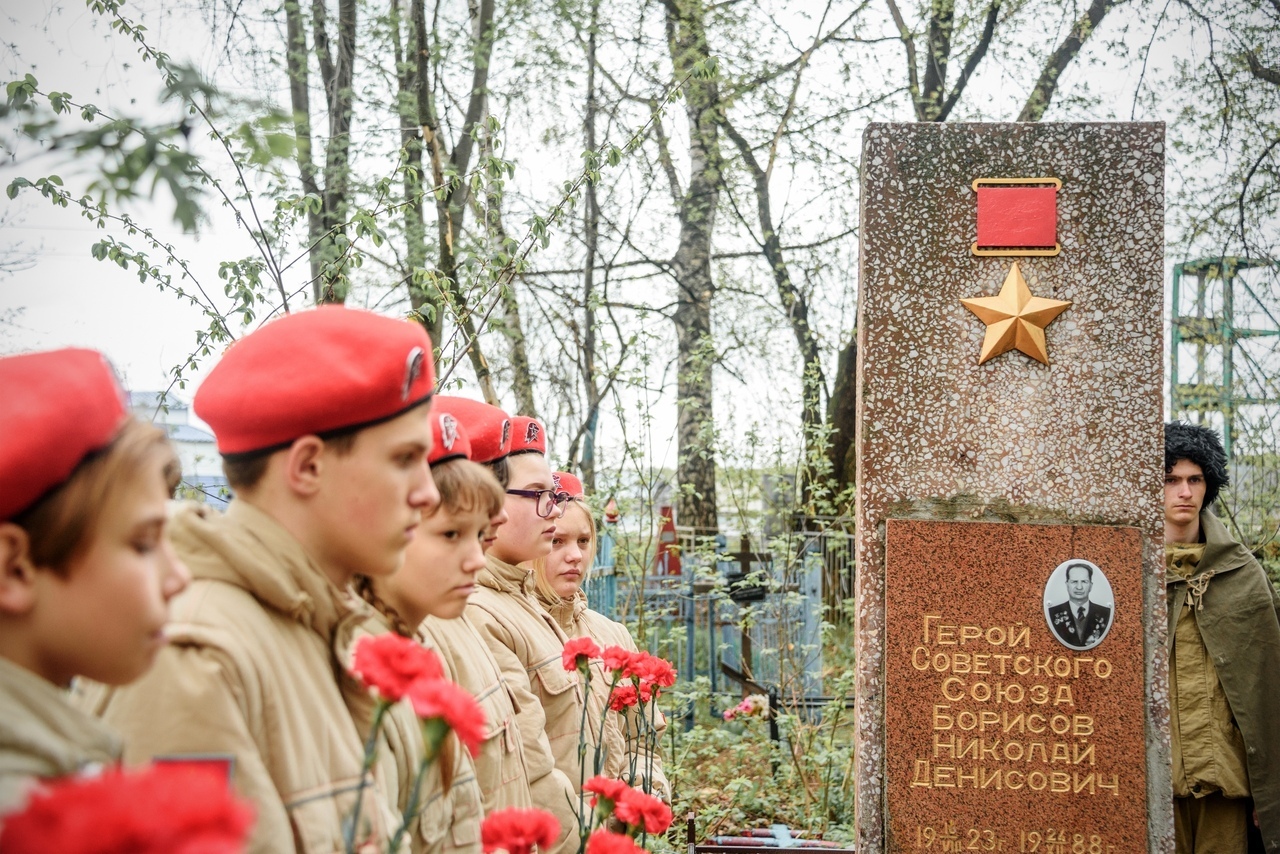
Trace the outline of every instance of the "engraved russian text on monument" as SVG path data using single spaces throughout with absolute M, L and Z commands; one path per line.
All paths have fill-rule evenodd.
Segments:
M 1140 589 L 1141 539 L 1136 529 L 1094 526 L 888 521 L 886 537 L 886 759 L 889 850 L 1125 853 L 1145 849 L 1145 780 L 1140 618 L 1122 603 L 1134 600 Z M 1070 626 L 1055 627 L 1045 617 L 1050 597 L 1078 605 Z

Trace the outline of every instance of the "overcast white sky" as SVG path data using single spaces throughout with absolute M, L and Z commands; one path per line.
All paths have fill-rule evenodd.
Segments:
M 32 268 L 0 277 L 0 317 L 17 310 L 11 324 L 0 326 L 0 351 L 9 352 L 74 345 L 98 348 L 109 356 L 133 389 L 166 388 L 172 368 L 194 350 L 194 330 L 205 325 L 199 310 L 139 280 L 136 273 L 92 259 L 89 248 L 105 234 L 74 210 L 56 208 L 29 190 L 12 201 L 4 199 L 0 254 L 32 257 Z M 78 102 L 90 102 L 115 115 L 181 116 L 155 107 L 161 84 L 156 69 L 137 59 L 127 41 L 108 31 L 97 16 L 75 1 L 65 4 L 6 2 L 2 13 L 7 44 L 0 55 L 5 83 L 32 70 L 43 88 L 70 92 Z M 160 197 L 157 204 L 139 203 L 128 210 L 139 221 L 155 228 L 161 241 L 172 242 L 218 296 L 217 262 L 233 256 L 234 244 L 248 240 L 220 210 L 211 210 L 212 220 L 199 236 L 185 235 L 168 219 L 169 201 Z M 196 61 L 208 53 L 206 32 L 198 16 L 148 16 L 155 40 L 171 51 L 184 46 Z M 26 144 L 17 151 L 17 162 L 0 163 L 0 184 L 7 186 L 14 177 L 60 173 L 71 188 L 83 183 L 84 167 L 36 156 L 34 147 Z M 119 237 L 139 249 L 145 246 L 139 238 Z
M 107 353 L 133 389 L 166 388 L 172 371 L 194 348 L 195 330 L 206 325 L 199 310 L 138 279 L 136 274 L 90 258 L 90 247 L 104 235 L 73 210 L 59 210 L 28 191 L 14 201 L 1 197 L 0 256 L 29 254 L 35 263 L 28 269 L 0 277 L 0 321 L 0 353 L 73 345 L 94 347 Z M 32 70 L 44 89 L 62 90 L 115 114 L 181 117 L 155 105 L 161 87 L 158 72 L 135 55 L 132 47 L 78 1 L 21 3 L 6 0 L 0 12 L 5 44 L 0 44 L 0 73 L 6 82 Z M 175 245 L 178 254 L 189 261 L 209 292 L 221 298 L 221 284 L 216 275 L 218 262 L 253 252 L 245 234 L 225 212 L 209 204 L 211 220 L 202 226 L 199 237 L 183 234 L 168 220 L 169 200 L 161 197 L 156 205 L 136 204 L 129 212 L 139 221 L 157 228 L 159 238 Z M 148 0 L 141 6 L 125 6 L 127 13 L 147 20 L 151 42 L 204 70 L 216 68 L 218 55 L 199 12 Z M 717 419 L 759 417 L 759 409 L 794 408 L 778 398 L 799 395 L 788 386 L 780 388 L 773 364 L 748 364 L 743 380 L 761 391 L 753 398 L 738 394 L 732 383 L 719 383 Z M 19 147 L 16 162 L 0 163 L 0 186 L 20 175 L 33 177 L 57 170 L 73 188 L 86 169 L 36 156 L 30 144 Z M 660 445 L 650 458 L 656 465 L 674 465 L 674 448 L 667 439 L 674 431 L 674 404 L 666 399 L 652 410 L 660 420 L 653 431 Z M 1129 72 L 1117 77 L 1100 68 L 1088 72 L 1094 91 L 1133 90 Z M 858 130 L 850 128 L 849 145 L 858 145 Z M 192 388 L 179 393 L 190 400 Z M 219 77 L 219 86 L 232 85 Z

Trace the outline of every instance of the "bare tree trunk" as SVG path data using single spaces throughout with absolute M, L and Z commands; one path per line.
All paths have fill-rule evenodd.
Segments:
M 405 256 L 410 302 L 415 314 L 427 330 L 434 344 L 440 344 L 440 314 L 438 302 L 431 301 L 432 294 L 424 289 L 419 282 L 427 263 L 426 237 L 423 198 L 424 193 L 422 145 L 418 128 L 421 124 L 417 104 L 420 78 L 426 76 L 426 65 L 429 61 L 429 46 L 419 32 L 418 24 L 422 21 L 420 0 L 410 0 L 409 20 L 402 39 L 403 14 L 400 0 L 391 0 L 392 37 L 397 73 L 397 107 L 395 114 L 400 123 L 401 145 L 405 152 L 405 168 L 403 177 Z
M 321 218 L 323 234 L 319 245 L 311 248 L 320 255 L 320 274 L 313 284 L 316 303 L 343 302 L 346 295 L 345 276 L 340 266 L 334 266 L 339 259 L 334 238 L 344 233 L 349 203 L 350 166 L 350 132 L 354 106 L 353 84 L 357 29 L 357 0 L 338 0 L 336 60 L 330 48 L 324 0 L 312 0 L 313 43 L 319 61 L 327 108 L 329 139 L 326 143 Z
M 427 264 L 424 194 L 431 189 L 424 181 L 423 149 L 427 142 L 429 118 L 432 114 L 431 67 L 431 45 L 427 28 L 424 0 L 410 0 L 408 47 L 409 66 L 399 77 L 402 120 L 402 140 L 408 155 L 404 186 L 407 205 L 405 219 L 408 267 L 410 272 L 409 291 L 411 306 L 437 347 L 442 343 L 444 305 L 438 290 L 419 281 Z M 432 168 L 432 182 L 440 179 Z
M 501 319 L 490 319 L 489 328 L 504 335 L 508 342 L 513 391 L 516 399 L 516 412 L 523 415 L 538 417 L 530 365 L 519 305 L 514 288 L 516 281 L 524 283 L 523 275 L 518 274 L 511 283 L 503 287 L 496 296 L 502 303 Z M 509 240 L 502 217 L 502 196 L 497 179 L 487 182 L 486 203 L 484 207 L 475 204 L 477 220 L 483 221 L 493 257 L 503 257 Z M 481 137 L 482 157 L 492 156 L 491 138 L 487 135 Z
M 678 360 L 677 379 L 678 482 L 677 515 L 681 525 L 707 529 L 718 528 L 713 400 L 713 370 L 717 358 L 711 332 L 711 314 L 714 285 L 711 267 L 711 243 L 719 195 L 721 163 L 718 135 L 720 105 L 717 80 L 692 75 L 686 87 L 684 105 L 690 140 L 690 179 L 681 202 L 679 245 L 671 263 L 677 284 L 675 322 L 677 329 Z M 665 0 L 667 38 L 676 78 L 681 79 L 709 55 L 705 29 L 705 9 L 701 0 Z
M 908 90 L 911 95 L 917 121 L 945 121 L 963 93 L 974 71 L 985 55 L 992 41 L 1003 0 L 993 0 L 988 4 L 982 33 L 964 64 L 952 90 L 948 94 L 946 83 L 948 66 L 951 58 L 954 17 L 954 0 L 931 0 L 922 83 L 917 66 L 917 52 L 913 36 L 895 0 L 886 0 L 890 12 L 906 52 Z
M 586 426 L 583 432 L 580 465 L 585 490 L 594 494 L 596 483 L 595 442 L 602 396 L 599 385 L 595 358 L 597 323 L 594 302 L 596 298 L 594 276 L 598 247 L 600 213 L 598 205 L 596 181 L 589 181 L 585 192 L 584 237 L 586 252 L 583 286 L 584 317 L 581 366 L 587 398 Z M 596 58 L 599 0 L 592 0 L 589 15 L 587 54 L 587 98 L 585 120 L 586 148 L 594 152 L 598 146 L 596 122 L 598 108 L 596 85 Z
M 828 404 L 827 420 L 831 430 L 831 441 L 828 449 L 833 485 L 833 494 L 837 496 L 856 482 L 856 398 L 857 336 L 855 330 L 839 355 L 835 383 Z
M 735 144 L 754 183 L 758 222 L 761 230 L 762 250 L 771 268 L 782 307 L 786 312 L 801 355 L 803 384 L 802 393 L 802 422 L 804 433 L 805 461 L 809 460 L 815 435 L 823 426 L 822 396 L 826 383 L 821 361 L 820 347 L 809 321 L 809 310 L 805 296 L 792 282 L 780 240 L 772 219 L 768 171 L 760 165 L 748 142 L 725 116 L 724 123 L 725 132 Z M 807 496 L 809 484 L 807 476 L 801 487 Z
M 488 77 L 494 36 L 493 23 L 495 9 L 494 0 L 474 0 L 470 5 L 473 35 L 473 78 L 465 121 L 451 155 L 446 153 L 437 110 L 429 86 L 419 104 L 425 108 L 423 118 L 424 141 L 430 154 L 434 186 L 447 188 L 436 196 L 438 244 L 437 274 L 467 341 L 467 354 L 486 402 L 497 405 L 498 399 L 492 380 L 492 373 L 478 337 L 478 333 L 458 281 L 456 242 L 461 233 L 468 201 L 469 187 L 466 179 L 474 144 L 472 134 L 485 115 Z M 446 173 L 445 160 L 450 164 Z
M 951 51 L 951 39 L 954 22 L 954 0 L 932 0 L 927 35 L 921 102 L 919 109 L 927 120 L 935 120 L 940 113 L 946 89 L 947 69 Z
M 286 22 L 286 69 L 289 80 L 290 97 L 296 143 L 295 154 L 303 190 L 306 194 L 322 198 L 312 152 L 313 142 L 311 132 L 309 86 L 309 66 L 310 54 L 302 12 L 298 0 L 286 0 L 284 7 Z M 314 295 L 318 302 L 320 293 L 321 258 L 318 247 L 324 235 L 324 226 L 319 210 L 307 209 L 308 244 L 314 248 L 308 254 L 310 276 L 315 288 Z

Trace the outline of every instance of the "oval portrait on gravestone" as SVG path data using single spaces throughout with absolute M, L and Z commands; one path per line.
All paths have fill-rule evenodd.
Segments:
M 1101 643 L 1111 627 L 1114 616 L 1114 595 L 1109 581 L 1099 567 L 1088 560 L 1073 558 L 1056 567 L 1046 583 L 1043 602 L 1046 621 L 1053 636 L 1066 647 L 1075 650 L 1089 650 Z

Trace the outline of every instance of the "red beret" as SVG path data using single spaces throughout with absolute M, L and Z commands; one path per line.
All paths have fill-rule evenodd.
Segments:
M 437 409 L 432 411 L 431 420 L 433 438 L 431 451 L 428 457 L 428 463 L 432 466 L 457 459 L 470 459 L 472 454 L 471 444 L 465 430 L 454 415 Z
M 511 424 L 509 416 L 501 409 L 486 403 L 465 398 L 450 396 L 438 396 L 434 404 L 434 413 L 447 413 L 455 417 L 465 431 L 470 443 L 472 460 L 481 463 L 493 463 L 505 457 L 509 454 L 511 440 Z
M 546 454 L 546 440 L 544 427 L 536 418 L 518 415 L 512 418 L 512 425 L 511 454 L 532 453 Z
M 265 325 L 233 344 L 201 385 L 193 400 L 195 413 L 212 427 L 220 453 L 233 455 L 282 448 L 301 436 L 372 425 L 390 419 L 430 398 L 435 386 L 432 344 L 421 324 L 338 306 L 325 306 L 288 315 Z
M 581 499 L 585 498 L 584 488 L 579 478 L 571 473 L 565 472 L 553 472 L 553 484 L 558 491 L 567 493 L 574 499 Z
M 110 365 L 100 353 L 85 349 L 66 349 L 0 358 L 0 521 L 10 520 L 67 479 L 86 456 L 109 445 L 128 415 L 123 393 Z

